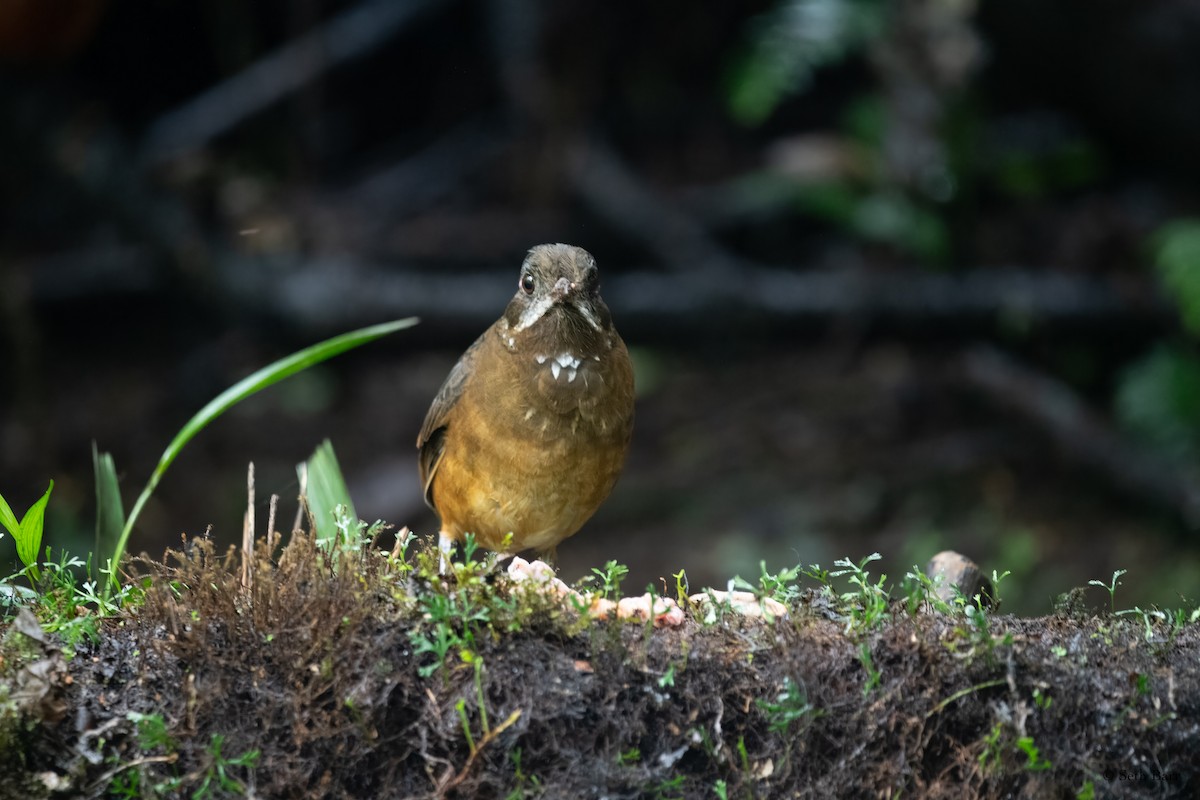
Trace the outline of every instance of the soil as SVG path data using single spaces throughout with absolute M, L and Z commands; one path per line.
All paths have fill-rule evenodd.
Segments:
M 58 641 L 23 622 L 9 623 L 0 666 L 3 729 L 25 731 L 3 747 L 1 797 L 139 797 L 618 798 L 931 797 L 1188 797 L 1200 788 L 1194 745 L 1200 724 L 1200 626 L 1192 622 L 1083 612 L 1067 602 L 1056 615 L 1025 619 L 983 611 L 940 613 L 897 597 L 873 625 L 858 600 L 811 588 L 789 599 L 789 617 L 771 622 L 726 614 L 707 620 L 694 611 L 680 628 L 581 619 L 569 609 L 509 582 L 503 572 L 463 568 L 444 581 L 431 574 L 427 544 L 403 562 L 386 560 L 371 547 L 338 560 L 301 535 L 272 561 L 262 557 L 244 569 L 236 553 L 219 558 L 204 539 L 164 561 L 144 563 L 146 597 L 64 658 Z M 439 629 L 461 642 L 440 661 L 427 650 Z

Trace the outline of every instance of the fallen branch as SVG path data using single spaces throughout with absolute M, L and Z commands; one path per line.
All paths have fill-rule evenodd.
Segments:
M 1105 283 L 1044 270 L 977 270 L 956 275 L 915 272 L 875 273 L 864 269 L 792 270 L 783 268 L 744 266 L 728 273 L 697 266 L 696 273 L 686 276 L 647 269 L 604 273 L 604 298 L 625 325 L 647 322 L 659 328 L 667 318 L 674 324 L 710 326 L 714 312 L 723 317 L 744 314 L 820 323 L 851 315 L 863 319 L 879 318 L 910 324 L 972 323 L 994 328 L 998 318 L 1017 316 L 1038 324 L 1158 325 L 1161 306 L 1129 304 Z M 473 326 L 492 321 L 511 294 L 511 272 L 497 268 L 487 273 L 433 272 L 409 266 L 365 262 L 349 256 L 327 255 L 281 265 L 277 271 L 232 256 L 223 263 L 229 286 L 243 301 L 310 324 L 341 326 L 370 317 L 395 317 L 418 312 L 425 318 Z
M 1068 456 L 1104 475 L 1116 486 L 1129 494 L 1175 511 L 1191 526 L 1200 525 L 1200 483 L 1192 471 L 1170 464 L 1123 437 L 1091 411 L 1065 384 L 1022 365 L 994 349 L 981 347 L 969 351 L 962 360 L 963 374 L 967 382 L 999 404 L 1012 410 L 1044 430 Z

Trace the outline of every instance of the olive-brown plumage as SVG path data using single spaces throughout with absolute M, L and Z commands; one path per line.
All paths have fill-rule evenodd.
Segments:
M 551 559 L 558 543 L 578 531 L 610 493 L 622 468 L 633 428 L 634 376 L 628 352 L 600 295 L 595 259 L 583 249 L 558 243 L 531 248 L 522 266 L 516 293 L 503 315 L 464 352 L 433 401 L 417 440 L 425 500 L 440 517 L 440 539 L 444 551 L 471 532 L 484 548 L 514 552 L 533 548 Z

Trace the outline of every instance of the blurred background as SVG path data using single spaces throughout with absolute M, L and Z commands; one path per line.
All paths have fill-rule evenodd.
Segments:
M 128 508 L 178 427 L 224 387 L 274 359 L 335 333 L 415 313 L 423 323 L 280 384 L 234 409 L 184 449 L 143 514 L 130 549 L 158 555 L 185 534 L 239 540 L 248 461 L 256 464 L 260 521 L 274 492 L 285 531 L 296 512 L 296 467 L 325 436 L 333 440 L 361 516 L 436 532 L 417 485 L 415 438 L 431 398 L 461 351 L 504 309 L 526 249 L 539 242 L 572 242 L 597 255 L 609 307 L 638 364 L 638 416 L 630 464 L 608 504 L 558 554 L 568 581 L 613 558 L 630 565 L 627 592 L 684 569 L 694 588 L 790 566 L 879 553 L 892 579 L 945 547 L 1012 574 L 1000 587 L 1006 610 L 1045 614 L 1058 594 L 1126 568 L 1117 606 L 1194 603 L 1200 594 L 1200 195 L 1200 6 L 1188 0 L 762 0 L 711 4 L 525 0 L 205 1 L 7 0 L 0 10 L 0 490 L 19 514 L 55 480 L 45 543 L 86 555 L 94 532 L 91 442 L 115 455 Z M 0 542 L 0 569 L 16 559 L 8 537 Z

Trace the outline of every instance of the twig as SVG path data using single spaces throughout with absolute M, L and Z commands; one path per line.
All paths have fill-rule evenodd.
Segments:
M 241 72 L 160 117 L 149 129 L 142 144 L 142 162 L 153 166 L 202 145 L 307 84 L 333 66 L 368 53 L 385 43 L 399 30 L 431 6 L 435 0 L 372 0 L 351 8 L 315 30 L 281 47 Z
M 671 329 L 711 325 L 714 310 L 725 316 L 744 312 L 800 322 L 827 322 L 846 316 L 911 324 L 971 323 L 993 329 L 999 316 L 1016 316 L 1033 321 L 1066 324 L 1146 325 L 1159 319 L 1160 306 L 1127 304 L 1107 283 L 1043 270 L 976 270 L 955 275 L 917 272 L 877 273 L 858 268 L 802 270 L 744 265 L 716 280 L 705 279 L 706 267 L 697 265 L 697 275 L 685 277 L 647 269 L 607 273 L 603 253 L 596 253 L 604 276 L 604 297 L 624 326 L 645 322 L 662 331 L 664 320 L 671 320 Z M 420 270 L 414 266 L 377 264 L 329 254 L 288 265 L 288 280 L 280 285 L 274 275 L 237 261 L 228 261 L 230 289 L 248 303 L 270 307 L 281 316 L 327 326 L 346 326 L 367 317 L 387 318 L 420 312 L 423 317 L 473 326 L 492 321 L 512 293 L 510 273 L 500 270 L 483 273 Z
M 324 205 L 335 210 L 348 207 L 360 209 L 369 222 L 362 240 L 370 242 L 380 239 L 380 231 L 393 224 L 396 219 L 429 207 L 438 199 L 458 186 L 462 180 L 491 159 L 499 151 L 501 140 L 496 134 L 494 121 L 474 119 L 456 127 L 419 152 L 378 170 L 351 187 L 324 198 Z
M 571 149 L 569 160 L 570 176 L 581 197 L 600 215 L 651 250 L 665 263 L 693 279 L 700 274 L 729 273 L 743 264 L 708 235 L 700 223 L 654 194 L 612 149 L 597 143 L 581 144 Z
M 308 474 L 307 469 L 307 462 L 305 461 L 297 465 L 298 476 L 299 480 L 298 505 L 297 511 L 292 530 L 293 533 L 300 531 L 306 507 L 307 485 Z
M 472 749 L 466 762 L 461 769 L 447 782 L 442 784 L 437 790 L 437 798 L 445 797 L 448 792 L 455 788 L 465 780 L 476 760 L 487 744 L 494 740 L 505 730 L 517 721 L 521 715 L 521 709 L 516 709 L 497 727 L 484 734 L 477 745 Z
M 241 557 L 241 586 L 248 598 L 251 596 L 253 587 L 253 571 L 255 528 L 255 490 L 254 463 L 250 462 L 248 468 L 247 480 L 248 502 L 244 520 Z
M 527 117 L 544 126 L 552 125 L 551 90 L 541 63 L 541 38 L 543 26 L 543 4 L 532 0 L 489 0 L 483 5 L 488 18 L 486 28 L 498 75 L 499 83 L 511 109 L 518 118 Z
M 121 764 L 107 771 L 93 781 L 87 790 L 87 794 L 92 794 L 107 786 L 112 779 L 118 774 L 129 769 L 145 764 L 154 763 L 175 763 L 178 759 L 178 753 L 172 753 L 167 755 L 142 757 Z
M 266 536 L 266 557 L 269 559 L 273 558 L 278 537 L 275 524 L 279 497 L 276 493 L 270 496 L 269 509 L 268 524 Z
M 965 696 L 984 689 L 1005 685 L 1009 680 L 1002 678 L 988 681 L 957 691 L 934 706 L 926 715 L 926 720 L 942 710 L 949 704 Z

